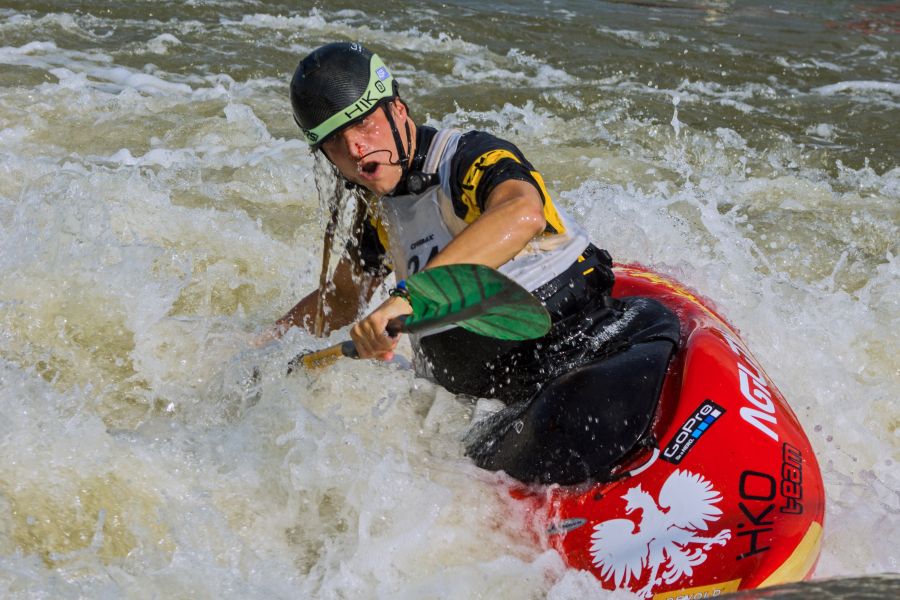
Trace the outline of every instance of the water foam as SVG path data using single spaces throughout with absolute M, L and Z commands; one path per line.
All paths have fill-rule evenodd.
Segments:
M 557 555 L 537 548 L 524 506 L 509 499 L 503 478 L 474 469 L 460 454 L 459 440 L 471 407 L 405 370 L 366 363 L 342 363 L 325 373 L 283 377 L 283 364 L 294 352 L 325 343 L 295 331 L 270 352 L 247 360 L 264 371 L 258 400 L 240 400 L 240 382 L 225 376 L 250 334 L 270 322 L 316 285 L 320 227 L 309 152 L 292 130 L 277 69 L 258 76 L 133 66 L 133 55 L 166 48 L 158 63 L 190 46 L 190 35 L 213 34 L 298 54 L 337 36 L 388 46 L 405 87 L 456 85 L 466 69 L 485 69 L 490 86 L 537 79 L 550 101 L 516 100 L 477 110 L 466 103 L 431 124 L 482 127 L 515 140 L 545 177 L 555 197 L 579 215 L 596 241 L 620 259 L 647 263 L 697 289 L 735 324 L 803 421 L 821 460 L 830 499 L 821 575 L 897 570 L 891 516 L 897 509 L 895 377 L 900 269 L 896 244 L 900 171 L 819 162 L 781 131 L 763 147 L 727 123 L 706 129 L 692 121 L 688 110 L 707 101 L 743 103 L 762 115 L 787 88 L 776 84 L 715 84 L 703 77 L 669 90 L 647 86 L 636 74 L 581 80 L 525 51 L 493 51 L 469 38 L 422 31 L 411 25 L 370 27 L 364 12 L 313 12 L 283 16 L 253 15 L 203 21 L 127 22 L 147 34 L 119 54 L 101 44 L 110 21 L 51 15 L 37 19 L 4 11 L 3 31 L 33 26 L 32 41 L 0 48 L 0 63 L 62 76 L 0 91 L 0 446 L 0 590 L 9 595 L 91 596 L 344 597 L 580 597 L 601 593 L 595 579 L 564 569 Z M 819 89 L 808 95 L 892 97 L 892 89 Z M 620 97 L 660 100 L 668 114 L 654 121 Z M 52 28 L 67 28 L 90 46 L 78 50 L 53 41 Z M 855 61 L 878 61 L 879 46 L 859 47 Z M 408 57 L 411 50 L 437 63 L 423 73 Z M 821 122 L 813 133 L 822 136 L 845 125 Z

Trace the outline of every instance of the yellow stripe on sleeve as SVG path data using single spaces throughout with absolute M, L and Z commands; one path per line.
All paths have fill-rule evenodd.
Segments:
M 541 175 L 536 171 L 531 171 L 531 175 L 533 176 L 539 187 L 540 192 L 544 200 L 543 212 L 550 233 L 560 234 L 565 233 L 565 227 L 546 188 L 545 184 Z
M 463 218 L 465 222 L 472 223 L 481 213 L 477 200 L 477 190 L 485 170 L 503 159 L 510 159 L 521 165 L 520 159 L 510 151 L 503 149 L 496 149 L 487 152 L 478 157 L 469 168 L 463 179 L 461 200 L 466 208 L 466 213 Z M 529 171 L 537 184 L 543 201 L 543 211 L 549 233 L 560 234 L 565 232 L 565 227 L 548 193 L 542 176 L 536 171 Z

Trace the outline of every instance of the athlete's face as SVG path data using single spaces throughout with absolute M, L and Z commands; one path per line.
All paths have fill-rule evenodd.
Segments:
M 328 158 L 338 169 L 345 178 L 364 187 L 379 196 L 383 196 L 394 190 L 398 184 L 402 175 L 395 140 L 389 123 L 383 110 L 378 108 L 363 119 L 333 135 L 322 144 L 322 148 Z M 407 112 L 403 103 L 395 100 L 387 106 L 401 134 L 401 140 L 407 153 L 404 124 L 407 118 Z

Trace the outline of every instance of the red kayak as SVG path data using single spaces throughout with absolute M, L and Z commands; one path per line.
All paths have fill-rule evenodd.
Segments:
M 558 550 L 571 567 L 591 571 L 606 589 L 629 589 L 644 598 L 711 598 L 729 591 L 767 586 L 810 578 L 818 558 L 823 528 L 824 492 L 821 475 L 811 445 L 790 407 L 727 322 L 681 285 L 640 267 L 617 267 L 614 297 L 643 296 L 657 299 L 680 316 L 683 344 L 670 364 L 651 429 L 651 442 L 636 450 L 613 474 L 613 481 L 578 487 L 551 486 L 541 498 L 523 493 L 550 521 L 544 543 Z

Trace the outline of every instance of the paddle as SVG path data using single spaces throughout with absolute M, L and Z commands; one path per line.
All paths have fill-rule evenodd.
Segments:
M 454 264 L 426 270 L 411 276 L 406 282 L 413 313 L 390 320 L 386 329 L 388 335 L 395 336 L 400 333 L 425 333 L 450 325 L 457 325 L 476 334 L 503 340 L 527 340 L 543 336 L 550 329 L 550 316 L 539 301 L 521 286 L 497 271 L 486 266 L 473 264 Z M 324 366 L 341 357 L 359 358 L 353 341 L 346 341 L 325 349 L 299 355 L 289 362 L 287 372 L 291 373 L 297 366 L 312 368 Z

